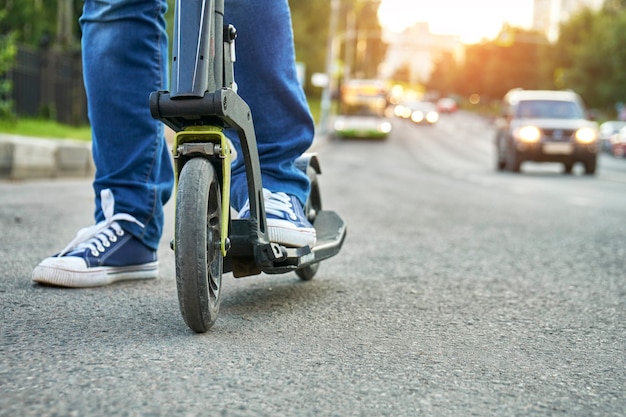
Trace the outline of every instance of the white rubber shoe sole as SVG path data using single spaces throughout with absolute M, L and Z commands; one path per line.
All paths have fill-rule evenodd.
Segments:
M 75 257 L 50 257 L 42 261 L 34 270 L 32 274 L 32 281 L 36 283 L 63 287 L 80 288 L 96 287 L 108 285 L 118 281 L 155 279 L 158 275 L 158 261 L 143 264 L 124 267 L 113 267 L 107 266 L 87 268 L 85 261 L 81 258 Z

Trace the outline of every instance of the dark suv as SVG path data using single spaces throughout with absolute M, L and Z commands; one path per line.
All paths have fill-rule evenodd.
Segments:
M 566 173 L 571 173 L 574 164 L 581 161 L 587 175 L 593 175 L 596 171 L 598 148 L 598 128 L 596 123 L 587 119 L 585 108 L 580 96 L 571 91 L 529 90 L 514 89 L 504 96 L 502 117 L 497 120 L 497 131 L 495 141 L 498 171 L 506 169 L 519 173 L 522 162 L 526 161 L 563 163 Z

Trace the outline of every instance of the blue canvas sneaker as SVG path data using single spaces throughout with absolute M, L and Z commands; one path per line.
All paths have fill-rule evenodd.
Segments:
M 110 284 L 117 281 L 126 280 L 152 279 L 158 276 L 158 263 L 155 251 L 144 245 L 140 240 L 126 232 L 117 221 L 129 221 L 144 226 L 131 215 L 122 213 L 113 214 L 114 203 L 112 191 L 108 190 L 102 190 L 101 197 L 105 220 L 93 226 L 81 229 L 73 240 L 67 247 L 57 254 L 44 260 L 36 266 L 32 274 L 32 281 L 38 283 L 66 287 L 95 287 Z
M 268 232 L 268 237 L 271 242 L 278 243 L 288 247 L 295 247 L 314 246 L 316 241 L 316 233 L 315 229 L 307 219 L 303 211 L 303 207 L 297 198 L 282 192 L 272 192 L 266 189 L 263 189 Z M 245 218 L 250 216 L 249 200 L 239 212 L 239 218 Z

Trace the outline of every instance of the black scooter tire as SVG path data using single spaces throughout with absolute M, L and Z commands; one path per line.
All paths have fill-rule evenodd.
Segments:
M 322 210 L 321 194 L 319 184 L 317 177 L 317 171 L 311 166 L 307 166 L 307 173 L 311 186 L 309 197 L 305 205 L 304 210 L 308 220 L 313 224 L 318 211 Z M 306 281 L 313 279 L 317 272 L 320 266 L 319 262 L 301 268 L 296 270 L 296 274 L 301 280 Z
M 190 160 L 183 166 L 178 181 L 176 204 L 174 250 L 175 254 L 176 281 L 180 310 L 186 324 L 195 332 L 204 333 L 212 327 L 218 317 L 223 266 L 223 258 L 220 245 L 221 239 L 221 199 L 219 181 L 212 164 L 206 159 L 199 157 Z

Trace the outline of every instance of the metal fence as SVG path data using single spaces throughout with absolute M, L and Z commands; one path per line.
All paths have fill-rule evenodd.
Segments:
M 83 84 L 81 56 L 79 51 L 73 52 L 62 52 L 45 49 L 37 49 L 20 44 L 18 51 L 15 65 L 8 75 L 13 84 L 12 97 L 15 112 L 22 117 L 44 117 L 56 120 L 61 123 L 73 125 L 83 125 L 88 123 L 86 97 Z

